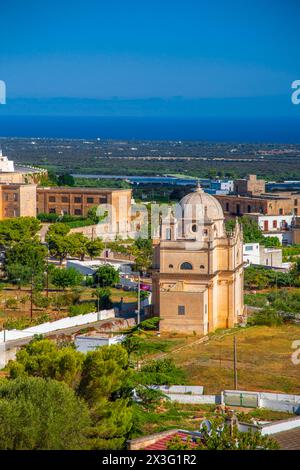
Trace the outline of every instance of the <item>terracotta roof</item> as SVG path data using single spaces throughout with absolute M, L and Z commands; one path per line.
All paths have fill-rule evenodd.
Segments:
M 144 450 L 167 450 L 167 447 L 168 443 L 176 437 L 180 437 L 183 441 L 186 441 L 189 435 L 193 440 L 193 433 L 191 433 L 183 431 L 178 431 L 176 432 L 171 434 L 167 436 L 161 438 L 152 444 L 144 448 Z M 196 445 L 196 441 L 195 443 L 191 442 L 191 445 L 194 446 Z

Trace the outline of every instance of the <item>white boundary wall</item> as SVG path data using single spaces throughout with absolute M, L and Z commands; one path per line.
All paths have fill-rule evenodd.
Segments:
M 96 322 L 107 319 L 114 318 L 115 314 L 114 309 L 110 309 L 72 317 L 68 317 L 52 322 L 48 322 L 22 330 L 12 330 L 0 331 L 0 343 L 6 343 L 10 341 L 17 340 L 33 336 L 37 334 L 45 334 L 78 326 Z
M 257 398 L 257 404 L 259 408 L 264 408 L 276 411 L 283 411 L 291 413 L 300 414 L 300 395 L 287 394 L 277 393 L 261 392 L 257 392 L 241 390 L 226 390 L 222 392 L 222 404 L 225 404 L 224 396 L 226 393 L 231 396 L 237 396 L 237 398 L 243 395 L 246 396 L 252 396 Z

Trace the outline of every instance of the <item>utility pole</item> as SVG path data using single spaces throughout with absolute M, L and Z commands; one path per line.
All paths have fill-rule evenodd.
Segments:
M 138 301 L 137 318 L 137 323 L 140 324 L 140 273 L 138 276 Z
M 99 282 L 98 280 L 97 295 L 97 311 L 99 314 L 100 308 L 100 289 Z
M 33 318 L 33 273 L 31 273 L 31 288 L 30 305 L 30 317 L 32 321 Z
M 47 255 L 46 273 L 46 297 L 49 297 L 49 261 L 48 257 L 49 255 L 49 251 Z
M 237 390 L 238 386 L 237 379 L 237 349 L 236 336 L 234 336 L 234 369 L 234 390 Z

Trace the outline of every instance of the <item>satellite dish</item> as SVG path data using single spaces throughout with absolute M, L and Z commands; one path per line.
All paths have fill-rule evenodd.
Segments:
M 206 431 L 209 435 L 211 432 L 212 428 L 212 424 L 210 420 L 206 419 L 202 421 L 200 425 L 200 431 Z

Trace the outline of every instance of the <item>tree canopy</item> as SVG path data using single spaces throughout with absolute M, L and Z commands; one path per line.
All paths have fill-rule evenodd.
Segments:
M 83 275 L 78 271 L 72 267 L 70 268 L 55 268 L 51 270 L 51 276 L 50 274 L 51 283 L 56 287 L 64 289 L 78 286 L 83 280 Z
M 73 186 L 75 185 L 75 181 L 74 177 L 71 174 L 65 173 L 58 176 L 57 182 L 59 186 Z
M 40 222 L 34 217 L 16 217 L 18 218 L 8 219 L 0 221 L 0 246 L 5 247 L 3 248 L 11 247 L 14 243 L 26 240 L 29 240 L 36 236 L 41 227 Z
M 46 269 L 45 260 L 47 253 L 47 248 L 33 238 L 28 240 L 22 240 L 17 242 L 7 249 L 4 267 L 8 279 L 21 285 L 29 283 L 33 278 L 36 280 L 42 277 Z
M 279 239 L 275 236 L 269 237 L 265 237 L 257 222 L 249 217 L 247 216 L 243 216 L 238 218 L 239 223 L 242 225 L 243 231 L 243 237 L 244 243 L 259 243 L 267 247 L 277 247 L 281 246 Z M 226 228 L 229 232 L 233 230 L 235 226 L 236 220 L 232 219 L 226 221 Z
M 72 450 L 88 448 L 85 433 L 91 422 L 87 405 L 65 384 L 52 380 L 47 380 L 37 377 L 21 377 L 14 380 L 1 379 L 0 384 L 0 450 Z
M 98 283 L 100 287 L 110 287 L 118 283 L 120 279 L 119 271 L 117 270 L 112 266 L 108 264 L 102 264 L 97 270 L 94 274 L 94 278 L 96 283 Z

